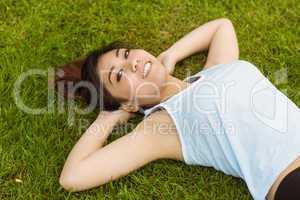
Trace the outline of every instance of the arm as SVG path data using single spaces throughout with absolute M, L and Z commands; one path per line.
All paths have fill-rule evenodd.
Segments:
M 180 152 L 180 144 L 176 135 L 174 134 L 157 134 L 157 132 L 147 128 L 153 122 L 159 120 L 151 116 L 146 119 L 147 123 L 147 127 L 145 127 L 145 122 L 138 125 L 133 131 L 133 132 L 122 137 L 103 147 L 102 146 L 112 128 L 113 124 L 107 128 L 102 128 L 101 136 L 99 136 L 99 129 L 94 127 L 94 126 L 98 127 L 99 124 L 112 124 L 116 122 L 115 118 L 111 116 L 106 116 L 106 118 L 97 119 L 83 135 L 72 150 L 66 162 L 60 177 L 60 183 L 66 190 L 73 191 L 80 191 L 101 185 L 125 175 L 138 168 L 154 160 L 162 158 L 176 158 L 173 152 L 177 149 L 176 153 Z
M 189 56 L 197 52 L 202 51 L 209 49 L 206 63 L 204 68 L 207 68 L 216 64 L 229 62 L 233 60 L 238 59 L 239 53 L 238 44 L 234 28 L 230 20 L 223 18 L 208 22 L 195 29 L 186 35 L 175 43 L 168 49 L 163 53 L 168 56 L 171 61 L 168 62 L 172 63 L 176 63 Z

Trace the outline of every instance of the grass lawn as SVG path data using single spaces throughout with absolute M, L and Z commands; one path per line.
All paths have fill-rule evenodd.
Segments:
M 64 105 L 63 112 L 58 112 L 58 97 L 52 102 L 54 106 L 52 112 L 36 115 L 28 114 L 17 107 L 14 96 L 14 84 L 20 75 L 31 69 L 38 69 L 47 72 L 48 68 L 56 67 L 85 54 L 91 50 L 114 40 L 126 40 L 140 46 L 153 54 L 157 55 L 191 30 L 212 19 L 223 17 L 231 19 L 236 28 L 240 49 L 240 58 L 251 62 L 258 66 L 263 73 L 300 107 L 300 3 L 296 0 L 266 0 L 248 1 L 234 0 L 230 1 L 198 0 L 131 1 L 61 0 L 44 1 L 36 0 L 0 0 L 0 144 L 0 199 L 198 199 L 252 199 L 244 182 L 239 179 L 227 176 L 210 168 L 195 166 L 188 166 L 180 162 L 165 160 L 156 161 L 116 181 L 85 192 L 75 193 L 68 193 L 59 186 L 58 178 L 66 157 L 75 143 L 88 125 L 97 115 L 96 111 L 87 115 L 75 114 L 73 119 L 68 117 L 74 108 Z M 41 108 L 47 106 L 47 76 L 35 75 L 27 78 L 22 84 L 20 95 L 25 104 L 32 108 Z M 201 69 L 205 58 L 205 54 L 197 54 L 179 63 L 175 71 L 175 76 L 183 79 L 188 69 L 195 73 Z M 115 131 L 109 142 L 126 133 Z M 143 118 L 137 117 L 129 122 L 135 125 Z M 76 102 L 76 106 L 82 106 L 81 102 Z

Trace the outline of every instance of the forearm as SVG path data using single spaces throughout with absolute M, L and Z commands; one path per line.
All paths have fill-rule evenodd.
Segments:
M 176 63 L 189 56 L 200 51 L 207 50 L 209 47 L 213 39 L 214 35 L 218 29 L 222 24 L 224 21 L 224 19 L 217 19 L 206 23 L 195 29 L 187 34 L 182 38 L 175 43 L 167 50 L 175 61 L 175 63 Z
M 112 131 L 114 127 L 117 122 L 117 120 L 113 118 L 110 118 L 98 117 L 89 127 L 81 137 L 74 147 L 73 148 L 68 157 L 66 161 L 65 166 L 64 168 L 68 168 L 68 166 L 74 166 L 94 152 L 98 149 L 102 147 L 105 142 Z

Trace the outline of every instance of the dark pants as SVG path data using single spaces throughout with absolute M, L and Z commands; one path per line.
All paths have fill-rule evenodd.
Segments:
M 300 200 L 300 167 L 297 168 L 289 173 L 281 182 L 279 185 L 277 190 L 275 194 L 275 200 Z

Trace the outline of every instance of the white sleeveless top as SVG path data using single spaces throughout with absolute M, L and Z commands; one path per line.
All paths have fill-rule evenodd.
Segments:
M 182 147 L 184 162 L 193 165 L 209 166 L 221 171 L 226 174 L 242 178 L 246 183 L 253 198 L 257 200 L 264 200 L 272 184 L 283 170 L 300 155 L 300 115 L 299 108 L 273 85 L 253 64 L 245 61 L 237 60 L 227 64 L 219 64 L 185 79 L 189 83 L 193 78 L 201 77 L 186 88 L 165 101 L 144 111 L 146 117 L 157 109 L 165 109 L 172 118 L 177 129 Z

